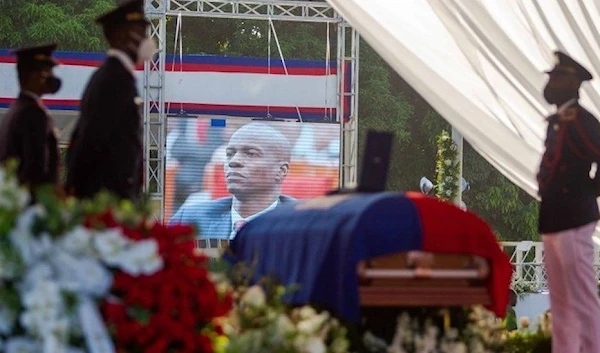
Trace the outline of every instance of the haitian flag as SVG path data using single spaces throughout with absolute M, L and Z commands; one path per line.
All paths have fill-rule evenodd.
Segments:
M 301 288 L 289 296 L 289 304 L 300 305 L 311 303 L 322 305 L 348 320 L 356 322 L 360 321 L 360 300 L 358 291 L 357 264 L 364 260 L 379 256 L 416 250 L 437 253 L 477 255 L 486 258 L 490 262 L 491 273 L 487 284 L 492 303 L 490 309 L 499 317 L 504 317 L 508 299 L 508 291 L 512 274 L 512 267 L 508 257 L 501 249 L 490 227 L 481 219 L 471 212 L 462 210 L 450 203 L 416 193 L 397 194 L 391 193 L 371 194 L 343 194 L 324 197 L 277 208 L 249 222 L 237 235 L 230 245 L 230 259 L 235 262 L 242 262 L 253 266 L 255 281 L 265 276 L 273 276 L 284 285 L 298 284 Z

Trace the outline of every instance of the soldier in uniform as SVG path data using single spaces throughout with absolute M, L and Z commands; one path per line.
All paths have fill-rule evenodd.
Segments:
M 102 65 L 93 75 L 85 90 L 81 103 L 81 115 L 73 133 L 67 157 L 67 179 L 66 188 L 68 192 L 79 198 L 91 198 L 98 192 L 104 190 L 112 192 L 121 198 L 135 200 L 140 196 L 142 181 L 142 121 L 141 112 L 143 101 L 138 95 L 135 76 L 135 63 L 140 64 L 152 58 L 156 49 L 154 41 L 146 35 L 149 23 L 143 14 L 143 0 L 136 0 L 124 4 L 97 19 L 103 30 L 110 47 L 107 58 Z
M 541 198 L 539 221 L 539 229 L 544 245 L 544 262 L 547 270 L 551 308 L 553 316 L 552 335 L 552 352 L 571 353 L 600 353 L 600 303 L 597 293 L 597 279 L 593 265 L 593 250 L 592 235 L 600 215 L 596 199 L 600 194 L 600 170 L 592 178 L 591 165 L 600 162 L 600 121 L 577 103 L 582 82 L 593 79 L 591 73 L 566 54 L 557 51 L 555 68 L 548 72 L 549 79 L 543 93 L 547 102 L 557 106 L 557 112 L 547 118 L 548 126 L 544 153 L 538 174 L 539 194 Z
M 59 186 L 58 168 L 59 164 L 59 153 L 53 119 L 49 115 L 41 99 L 43 94 L 55 94 L 60 88 L 62 81 L 53 75 L 53 69 L 58 63 L 51 55 L 56 48 L 57 44 L 52 44 L 19 49 L 15 51 L 17 58 L 17 71 L 20 88 L 19 96 L 12 105 L 4 118 L 0 127 L 0 161 L 4 162 L 13 159 L 19 160 L 18 177 L 20 183 L 29 187 L 33 194 L 37 186 L 48 184 Z

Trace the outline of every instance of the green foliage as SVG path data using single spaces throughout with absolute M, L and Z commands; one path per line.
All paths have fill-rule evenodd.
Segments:
M 97 0 L 92 2 L 80 0 L 61 1 L 39 0 L 7 0 L 0 2 L 0 46 L 10 48 L 53 42 L 58 42 L 61 50 L 80 51 L 105 51 L 105 46 L 100 27 L 93 22 L 94 18 L 114 7 L 114 0 Z
M 542 332 L 528 333 L 515 331 L 510 335 L 505 344 L 504 351 L 510 353 L 546 353 L 551 352 L 551 337 Z
M 438 136 L 437 141 L 438 153 L 437 151 L 436 172 L 436 196 L 439 198 L 452 201 L 457 197 L 459 189 L 458 188 L 459 183 L 458 178 L 460 167 L 460 162 L 456 161 L 458 154 L 458 150 L 456 145 L 447 131 L 443 130 Z

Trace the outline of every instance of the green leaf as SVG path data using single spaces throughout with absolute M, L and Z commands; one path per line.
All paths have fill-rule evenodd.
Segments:
M 152 316 L 152 311 L 149 310 L 141 307 L 132 307 L 127 310 L 128 314 L 132 317 L 138 322 L 143 325 L 147 325 L 149 322 Z

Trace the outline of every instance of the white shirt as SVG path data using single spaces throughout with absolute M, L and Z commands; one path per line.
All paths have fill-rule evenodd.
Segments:
M 40 99 L 40 96 L 30 91 L 24 90 L 22 90 L 21 93 L 30 97 L 37 101 L 41 100 Z
M 239 221 L 243 221 L 248 222 L 255 218 L 276 208 L 279 202 L 278 198 L 277 200 L 268 207 L 265 209 L 257 213 L 246 218 L 244 218 L 235 210 L 233 206 L 233 202 L 232 201 L 231 212 L 231 230 L 230 239 L 234 238 L 236 234 L 235 227 L 235 223 Z
M 112 48 L 107 51 L 108 56 L 117 58 L 128 71 L 134 76 L 135 70 L 135 64 L 131 58 L 124 52 L 120 50 Z
M 560 114 L 564 112 L 564 111 L 575 103 L 577 102 L 577 98 L 572 98 L 560 106 L 557 111 L 557 114 Z

